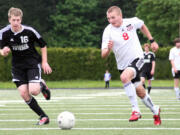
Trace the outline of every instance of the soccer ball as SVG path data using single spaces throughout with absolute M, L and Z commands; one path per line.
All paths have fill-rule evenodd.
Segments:
M 67 111 L 63 111 L 65 112 L 61 112 L 58 116 L 57 118 L 58 124 L 58 126 L 62 129 L 72 129 L 70 128 L 74 127 L 75 123 L 75 117 L 73 113 Z

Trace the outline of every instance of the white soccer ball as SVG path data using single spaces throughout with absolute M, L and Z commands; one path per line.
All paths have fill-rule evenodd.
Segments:
M 58 126 L 62 129 L 72 129 L 70 128 L 74 127 L 75 123 L 75 117 L 73 113 L 67 111 L 63 111 L 65 112 L 61 112 L 58 116 L 57 118 L 58 124 Z

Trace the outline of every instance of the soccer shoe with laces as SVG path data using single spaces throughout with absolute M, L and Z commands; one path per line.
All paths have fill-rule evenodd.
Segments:
M 135 111 L 133 111 L 131 116 L 129 120 L 129 122 L 136 121 L 141 118 L 141 114 L 139 112 Z
M 51 94 L 49 89 L 46 84 L 44 80 L 42 78 L 42 82 L 40 82 L 41 90 L 42 93 L 46 100 L 50 100 Z
M 40 119 L 36 125 L 44 125 L 49 123 L 49 118 L 45 116 L 46 117 L 40 117 Z
M 158 125 L 156 126 L 161 125 L 160 110 L 159 106 L 158 109 L 158 114 L 153 116 L 154 120 L 154 125 Z

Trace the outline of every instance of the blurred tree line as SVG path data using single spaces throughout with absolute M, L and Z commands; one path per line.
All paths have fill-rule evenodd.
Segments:
M 104 29 L 108 23 L 106 17 L 106 11 L 110 6 L 115 5 L 121 7 L 123 13 L 123 17 L 126 18 L 136 16 L 144 20 L 147 25 L 155 38 L 160 44 L 167 45 L 171 44 L 173 39 L 178 36 L 179 30 L 180 4 L 180 0 L 114 0 L 51 0 L 0 0 L 0 28 L 1 28 L 8 24 L 7 12 L 10 7 L 18 7 L 22 9 L 24 13 L 23 24 L 29 25 L 33 27 L 40 32 L 40 33 L 48 43 L 48 46 L 71 47 L 91 47 L 100 48 L 102 34 Z M 147 42 L 147 39 L 140 35 L 140 39 L 142 42 Z

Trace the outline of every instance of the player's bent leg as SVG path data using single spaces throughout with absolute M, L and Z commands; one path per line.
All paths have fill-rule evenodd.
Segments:
M 27 84 L 23 84 L 19 86 L 18 89 L 19 92 L 21 97 L 25 100 L 23 101 L 29 101 L 31 97 L 28 90 L 28 85 Z
M 41 91 L 46 100 L 50 100 L 51 96 L 51 94 L 50 90 L 47 86 L 44 80 L 42 78 L 40 83 Z
M 28 86 L 27 84 L 22 84 L 24 85 L 20 85 L 18 88 L 19 91 L 21 96 L 29 107 L 38 115 L 40 116 L 39 123 L 38 121 L 37 125 L 42 125 L 47 124 L 49 123 L 49 119 L 48 117 L 41 108 L 38 104 L 35 98 L 30 95 L 29 93 Z
M 133 68 L 128 68 L 121 74 L 120 78 L 124 85 L 124 87 L 126 94 L 128 97 L 131 103 L 132 107 L 132 113 L 130 118 L 129 119 L 130 122 L 135 121 L 137 121 L 140 117 L 141 119 L 141 114 L 138 106 L 138 102 L 137 100 L 135 87 L 132 83 L 131 81 L 134 76 L 134 70 L 131 69 Z
M 142 93 L 141 96 L 139 93 L 138 95 L 142 100 L 143 103 L 153 112 L 154 116 L 153 115 L 154 120 L 154 124 L 156 125 L 160 125 L 161 124 L 160 111 L 160 107 L 159 106 L 155 106 L 152 101 L 149 95 L 146 93 L 144 97 Z M 138 92 L 141 93 L 139 92 L 144 90 L 142 90 L 143 88 L 143 86 L 139 85 L 141 86 L 136 87 L 137 94 Z
M 29 93 L 32 95 L 37 96 L 40 92 L 40 84 L 38 83 L 29 83 L 28 85 L 29 89 Z

